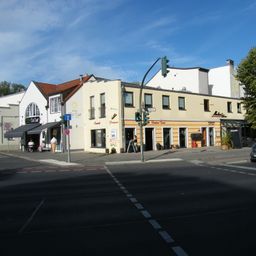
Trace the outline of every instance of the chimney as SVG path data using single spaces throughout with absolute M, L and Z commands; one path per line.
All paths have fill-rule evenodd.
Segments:
M 80 75 L 80 81 L 81 83 L 83 79 L 83 75 L 80 74 L 79 77 Z
M 227 66 L 228 65 L 234 66 L 234 61 L 230 59 L 227 59 L 226 62 Z

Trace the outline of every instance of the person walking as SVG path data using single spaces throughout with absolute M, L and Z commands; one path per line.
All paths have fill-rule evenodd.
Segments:
M 55 153 L 57 142 L 57 138 L 56 140 L 55 136 L 53 136 L 50 142 L 51 144 L 51 152 L 54 153 Z
M 134 135 L 133 144 L 134 144 L 135 152 L 138 152 L 138 146 L 137 141 L 137 137 L 138 136 Z
M 29 152 L 33 152 L 34 151 L 34 147 L 35 145 L 33 140 L 31 138 L 28 143 L 28 150 Z

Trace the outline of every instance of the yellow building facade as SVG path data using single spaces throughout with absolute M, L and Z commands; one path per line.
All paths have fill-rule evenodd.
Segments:
M 242 133 L 242 125 L 244 121 L 244 112 L 241 101 L 242 100 L 231 98 L 198 94 L 187 92 L 161 89 L 149 87 L 144 87 L 142 93 L 143 108 L 149 112 L 149 121 L 147 125 L 143 127 L 143 144 L 146 150 L 152 150 L 176 148 L 185 148 L 211 146 L 221 146 L 221 134 L 224 128 L 231 131 L 241 139 Z M 84 116 L 83 125 L 83 131 L 85 135 L 84 148 L 85 151 L 98 153 L 113 152 L 121 152 L 134 151 L 134 147 L 131 147 L 131 142 L 137 135 L 137 143 L 139 146 L 141 137 L 140 132 L 139 123 L 135 121 L 135 114 L 139 109 L 139 104 L 140 86 L 132 84 L 125 83 L 119 80 L 96 80 L 88 82 L 82 88 L 82 101 Z
M 193 93 L 178 91 L 165 90 L 147 87 L 143 88 L 142 97 L 143 104 L 149 112 L 149 123 L 143 127 L 144 135 L 143 139 L 146 150 L 154 150 L 162 148 L 168 149 L 173 147 L 180 148 L 185 148 L 209 146 L 221 146 L 221 120 L 228 120 L 231 124 L 235 120 L 236 126 L 231 125 L 230 130 L 236 130 L 241 136 L 241 130 L 238 124 L 244 121 L 244 112 L 241 101 L 239 99 L 197 94 Z M 139 86 L 125 84 L 124 89 L 124 125 L 126 141 L 126 146 L 128 140 L 136 134 L 139 143 L 140 141 L 140 130 L 138 124 L 135 120 L 135 113 L 139 108 L 139 96 L 140 90 Z

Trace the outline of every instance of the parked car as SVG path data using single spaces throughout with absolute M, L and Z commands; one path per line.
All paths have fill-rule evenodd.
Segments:
M 256 161 L 256 142 L 252 147 L 251 153 L 250 154 L 250 158 L 251 162 Z

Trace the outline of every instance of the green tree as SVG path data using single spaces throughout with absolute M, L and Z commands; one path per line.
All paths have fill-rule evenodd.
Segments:
M 1 83 L 0 81 L 0 96 L 3 96 L 15 93 L 22 91 L 23 91 L 27 88 L 25 86 L 21 84 L 11 83 L 6 81 L 2 81 Z
M 254 129 L 256 128 L 256 49 L 254 46 L 249 52 L 246 58 L 242 60 L 238 67 L 237 72 L 237 78 L 244 86 L 245 92 L 245 96 L 243 99 L 243 103 L 246 110 L 246 117 L 247 121 L 251 124 Z

